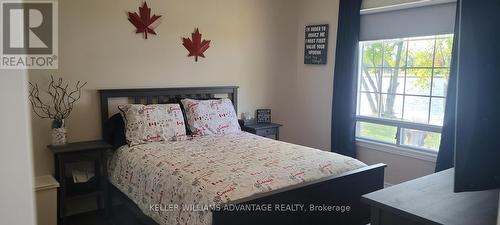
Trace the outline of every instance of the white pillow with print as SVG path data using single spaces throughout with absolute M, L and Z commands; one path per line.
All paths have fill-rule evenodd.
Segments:
M 200 100 L 188 99 L 182 99 L 181 102 L 184 108 L 188 124 L 191 131 L 194 135 L 226 134 L 240 132 L 241 130 L 235 110 L 231 100 L 227 99 Z
M 118 106 L 122 114 L 125 125 L 125 134 L 127 142 L 130 146 L 151 142 L 181 140 L 186 139 L 186 132 L 183 114 L 179 104 L 157 104 L 153 105 L 131 104 Z

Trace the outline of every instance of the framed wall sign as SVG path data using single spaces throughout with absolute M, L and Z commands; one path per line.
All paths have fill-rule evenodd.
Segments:
M 271 109 L 257 109 L 256 112 L 257 123 L 270 123 L 271 121 Z
M 322 25 L 311 25 L 305 27 L 305 39 L 304 60 L 304 64 L 327 64 L 328 37 L 329 25 L 327 24 Z

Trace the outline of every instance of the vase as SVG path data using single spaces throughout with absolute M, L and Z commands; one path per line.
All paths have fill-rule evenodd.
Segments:
M 63 145 L 67 143 L 66 138 L 66 130 L 64 124 L 64 120 L 54 120 L 53 122 L 52 131 L 51 136 L 52 134 L 52 145 Z

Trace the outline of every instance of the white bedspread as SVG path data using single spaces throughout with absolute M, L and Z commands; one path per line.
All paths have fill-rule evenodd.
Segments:
M 109 179 L 114 185 L 138 205 L 140 209 L 158 223 L 163 225 L 184 224 L 197 224 L 210 225 L 212 221 L 212 213 L 208 210 L 196 210 L 209 205 L 225 203 L 301 183 L 315 180 L 333 175 L 337 175 L 366 166 L 361 162 L 352 158 L 329 152 L 260 137 L 249 133 L 242 132 L 235 134 L 197 137 L 192 140 L 144 144 L 132 147 L 124 146 L 115 151 L 111 159 L 109 167 Z

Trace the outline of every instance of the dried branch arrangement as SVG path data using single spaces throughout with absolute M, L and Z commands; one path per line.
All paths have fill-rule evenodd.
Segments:
M 32 106 L 34 113 L 41 118 L 48 118 L 53 120 L 52 128 L 60 128 L 63 124 L 63 120 L 68 117 L 73 109 L 74 105 L 81 97 L 81 89 L 88 83 L 79 81 L 75 84 L 74 90 L 68 90 L 70 84 L 63 82 L 62 78 L 55 80 L 51 74 L 51 80 L 46 91 L 44 91 L 50 98 L 49 103 L 42 101 L 38 84 L 29 82 L 29 100 Z

